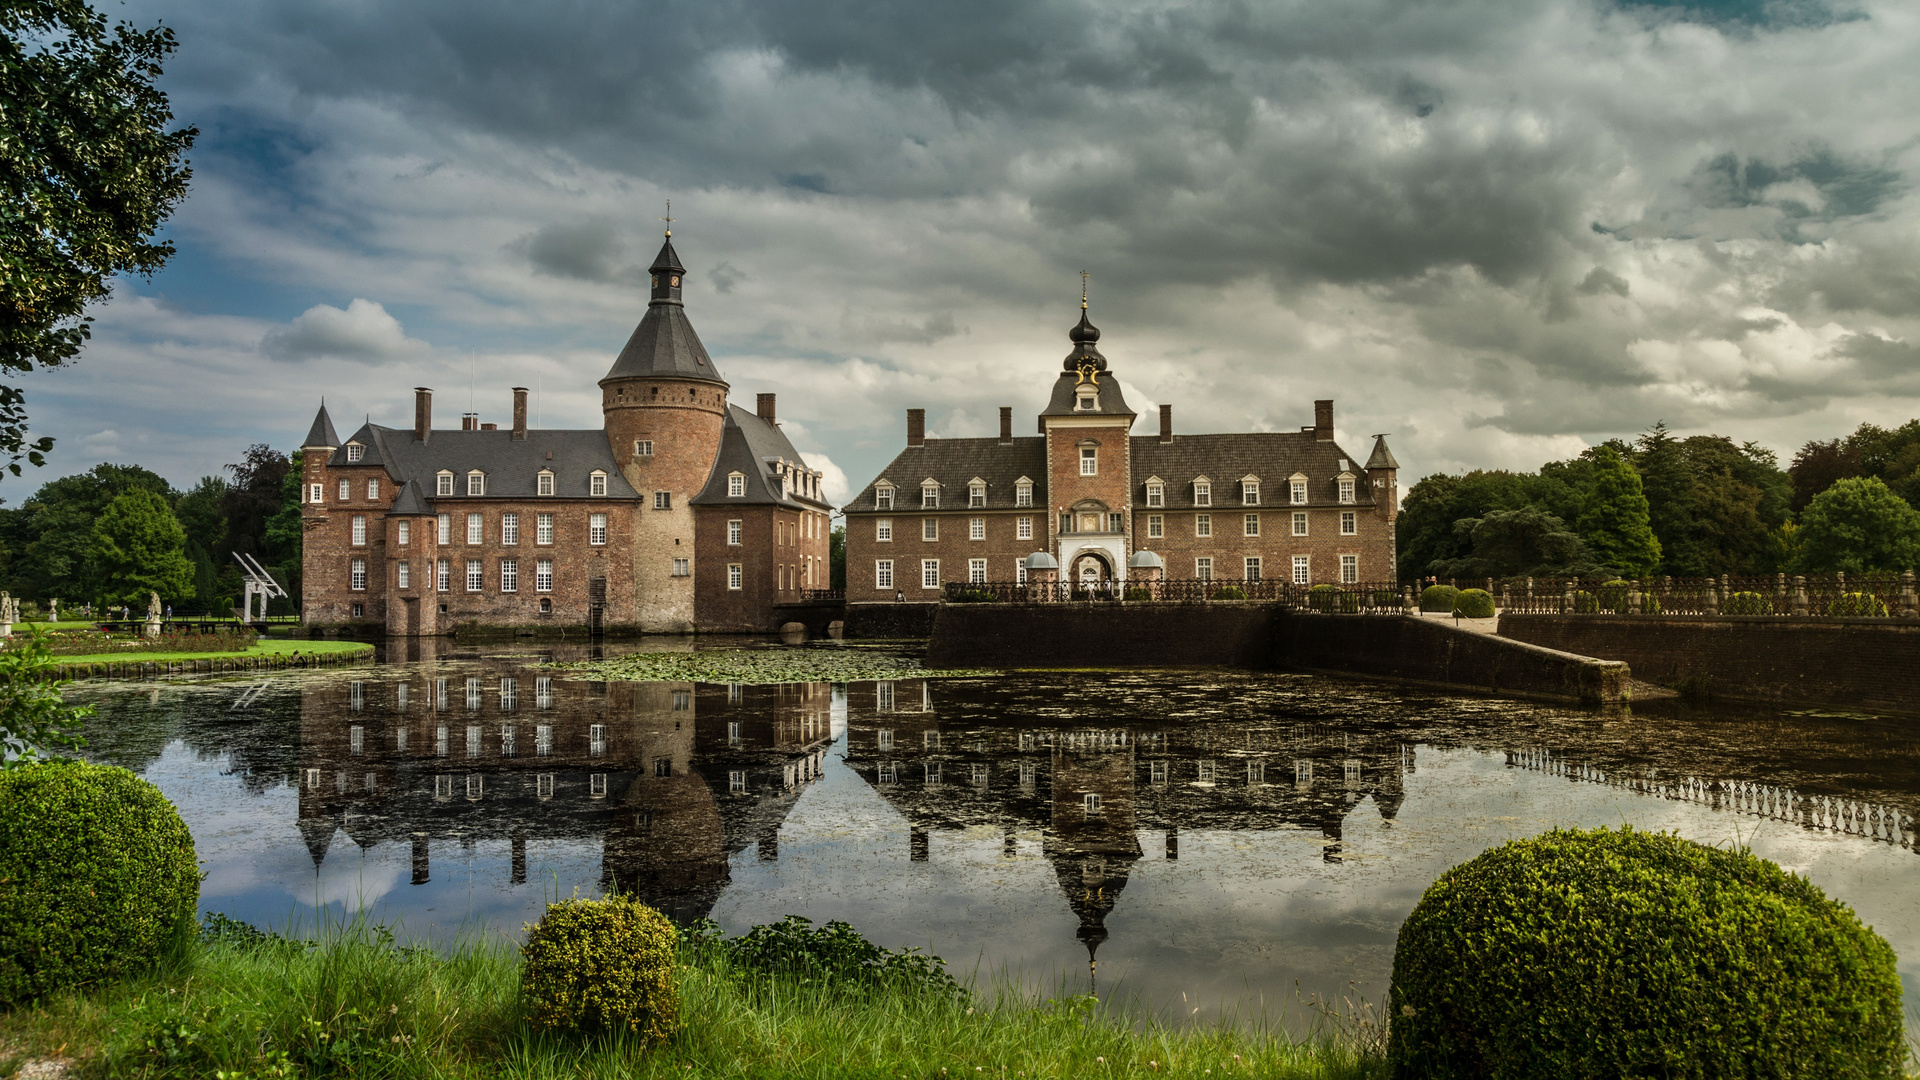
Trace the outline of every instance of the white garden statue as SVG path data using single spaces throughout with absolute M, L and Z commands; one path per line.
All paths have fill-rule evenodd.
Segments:
M 145 630 L 146 636 L 156 638 L 160 635 L 162 627 L 162 604 L 156 591 L 150 591 L 150 596 Z

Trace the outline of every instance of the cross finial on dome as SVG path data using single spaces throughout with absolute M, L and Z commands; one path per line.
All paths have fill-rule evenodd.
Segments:
M 1086 311 L 1088 307 L 1088 280 L 1090 276 L 1089 272 L 1082 270 L 1081 274 L 1083 281 L 1082 310 Z
M 661 218 L 666 224 L 664 236 L 670 239 L 672 234 L 671 229 L 671 223 L 674 220 L 671 215 L 671 199 L 666 199 L 666 215 Z

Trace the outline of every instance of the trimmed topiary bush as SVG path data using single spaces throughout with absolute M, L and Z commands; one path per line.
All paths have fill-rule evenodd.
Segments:
M 1390 589 L 1380 589 L 1373 592 L 1371 596 L 1371 602 L 1374 607 L 1383 608 L 1401 608 L 1401 595 Z
M 1210 599 L 1215 600 L 1245 600 L 1247 596 L 1244 590 L 1237 586 L 1228 585 L 1218 588 L 1211 594 Z
M 1144 587 L 1134 586 L 1126 589 L 1124 596 L 1125 601 L 1150 601 L 1152 598 L 1150 590 Z
M 1818 887 L 1752 855 L 1625 827 L 1621 830 L 1559 830 L 1502 845 L 1444 873 L 1427 891 L 1399 932 L 1389 997 L 1392 1025 L 1387 1057 L 1396 1078 L 1535 1078 L 1641 1076 L 1901 1077 L 1905 1056 L 1901 989 L 1892 948 L 1845 905 L 1827 899 Z
M 1424 612 L 1451 613 L 1454 602 L 1460 591 L 1453 586 L 1439 585 L 1432 585 L 1423 590 L 1420 595 L 1420 610 Z
M 1623 579 L 1613 579 L 1603 583 L 1598 590 L 1597 602 L 1600 610 L 1617 614 L 1625 614 L 1629 612 L 1629 603 L 1630 583 Z
M 1339 590 L 1330 584 L 1313 585 L 1308 591 L 1307 600 L 1309 609 L 1318 612 L 1332 612 L 1338 610 Z
M 1827 614 L 1840 617 L 1888 617 L 1889 609 L 1885 603 L 1872 594 L 1859 592 L 1849 592 L 1838 597 L 1830 603 Z
M 529 926 L 522 954 L 521 985 L 532 1027 L 588 1033 L 619 1032 L 637 1036 L 649 1046 L 669 1038 L 679 1023 L 680 997 L 674 962 L 679 933 L 665 916 L 627 896 L 616 895 L 596 900 L 573 899 L 549 905 L 539 923 Z
M 1769 597 L 1759 592 L 1743 591 L 1730 594 L 1722 607 L 1722 613 L 1728 615 L 1768 615 L 1773 613 L 1773 604 Z
M 72 760 L 55 760 L 0 772 L 0 1003 L 32 1000 L 51 991 L 116 978 L 148 966 L 194 936 L 200 878 L 192 836 L 177 811 L 158 789 L 127 770 Z
M 991 590 L 984 588 L 965 588 L 967 589 L 956 590 L 952 597 L 952 601 L 958 603 L 981 603 L 992 602 L 995 598 Z
M 1463 618 L 1493 618 L 1496 613 L 1495 601 L 1491 594 L 1482 589 L 1468 589 L 1462 591 L 1456 596 L 1452 613 Z
M 1599 600 L 1593 593 L 1583 590 L 1576 590 L 1572 594 L 1574 612 L 1580 614 L 1593 614 L 1599 612 Z

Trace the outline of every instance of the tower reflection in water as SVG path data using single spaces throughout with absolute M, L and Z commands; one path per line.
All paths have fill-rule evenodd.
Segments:
M 830 740 L 831 691 L 825 682 L 758 686 L 681 683 L 613 683 L 565 680 L 518 660 L 459 664 L 456 670 L 396 670 L 395 677 L 309 684 L 302 694 L 298 825 L 317 868 L 341 834 L 364 849 L 386 842 L 411 844 L 413 884 L 431 880 L 435 847 L 506 839 L 511 845 L 510 882 L 526 882 L 528 843 L 599 838 L 603 846 L 600 887 L 632 893 L 683 923 L 707 916 L 728 880 L 729 859 L 753 844 L 762 860 L 778 858 L 777 832 L 804 788 L 820 776 Z

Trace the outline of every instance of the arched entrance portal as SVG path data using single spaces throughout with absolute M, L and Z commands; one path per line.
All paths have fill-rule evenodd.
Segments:
M 1081 586 L 1093 585 L 1112 579 L 1112 568 L 1103 554 L 1092 552 L 1086 552 L 1076 557 L 1072 564 L 1070 580 Z

